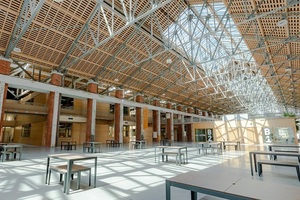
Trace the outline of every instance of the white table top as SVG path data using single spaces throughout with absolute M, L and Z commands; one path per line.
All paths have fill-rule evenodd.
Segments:
M 88 154 L 78 154 L 66 153 L 64 154 L 50 154 L 49 153 L 48 158 L 54 158 L 62 160 L 81 160 L 90 159 L 97 158 L 97 156 L 94 156 L 90 154 L 86 155 Z
M 162 148 L 175 149 L 187 148 L 187 146 L 157 146 L 154 148 Z
M 190 186 L 194 186 L 198 187 L 202 189 L 207 189 L 215 192 L 219 192 L 241 196 L 251 199 L 276 200 L 291 199 L 299 199 L 300 195 L 300 191 L 298 186 L 276 183 L 258 180 L 254 180 L 246 177 L 242 177 L 238 175 L 227 173 L 222 173 L 216 172 L 213 174 L 199 171 L 197 172 L 190 172 L 183 174 L 181 174 L 175 177 L 168 179 L 169 181 L 184 184 Z
M 4 145 L 1 147 L 6 148 L 21 148 L 24 146 L 17 144 L 6 144 L 8 145 Z

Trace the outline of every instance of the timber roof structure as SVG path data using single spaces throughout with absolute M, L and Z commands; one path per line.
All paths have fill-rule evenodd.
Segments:
M 257 114 L 268 113 L 297 112 L 300 106 L 300 45 L 299 41 L 300 25 L 300 0 L 154 0 L 2 0 L 0 4 L 0 55 L 13 61 L 11 75 L 42 82 L 48 82 L 51 72 L 55 70 L 64 74 L 64 86 L 84 91 L 89 80 L 97 81 L 99 94 L 112 94 L 117 87 L 125 90 L 126 98 L 131 99 L 138 93 L 143 94 L 149 103 L 155 98 L 169 102 L 208 111 L 218 115 L 234 113 L 248 113 Z

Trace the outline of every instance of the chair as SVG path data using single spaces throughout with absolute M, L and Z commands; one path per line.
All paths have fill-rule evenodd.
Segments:
M 78 177 L 77 184 L 77 189 L 80 189 L 81 173 L 83 171 L 89 171 L 89 186 L 91 186 L 91 168 L 86 166 L 78 165 L 73 164 L 72 167 L 71 172 L 71 176 L 73 180 L 73 175 L 77 173 L 77 179 Z M 67 181 L 67 165 L 59 165 L 57 166 L 50 166 L 49 169 L 49 174 L 48 185 L 50 185 L 51 172 L 54 171 L 60 173 L 60 182 L 62 181 L 62 177 L 64 174 L 64 193 L 66 190 L 66 186 L 65 182 Z

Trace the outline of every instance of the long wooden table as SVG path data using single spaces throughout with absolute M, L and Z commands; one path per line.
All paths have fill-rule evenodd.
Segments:
M 171 187 L 175 187 L 191 191 L 191 200 L 197 200 L 197 192 L 227 199 L 234 200 L 250 200 L 256 199 L 271 200 L 281 200 L 285 199 L 294 200 L 299 199 L 300 195 L 300 191 L 298 186 L 289 185 L 263 181 L 258 180 L 254 180 L 246 177 L 243 177 L 229 173 L 221 173 L 216 171 L 212 174 L 209 174 L 203 171 L 194 171 L 182 174 L 177 176 L 166 180 L 165 185 L 166 196 L 166 200 L 171 200 Z
M 300 156 L 300 153 L 281 152 L 265 151 L 251 151 L 249 152 L 250 164 L 251 174 L 253 177 L 253 163 L 254 161 L 255 172 L 257 172 L 257 160 L 256 156 L 258 155 L 262 155 L 277 156 L 282 156 L 297 157 L 299 160 Z
M 67 161 L 67 180 L 65 184 L 66 184 L 66 194 L 69 194 L 70 185 L 71 173 L 72 166 L 75 161 L 80 161 L 85 160 L 94 159 L 94 189 L 96 186 L 97 166 L 97 156 L 81 154 L 75 154 L 68 153 L 64 154 L 49 154 L 47 160 L 46 176 L 45 183 L 47 184 L 48 175 L 49 171 L 50 162 L 50 158 L 54 159 L 58 159 L 63 161 Z

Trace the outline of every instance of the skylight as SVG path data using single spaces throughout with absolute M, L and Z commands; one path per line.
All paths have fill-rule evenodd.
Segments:
M 187 58 L 192 66 L 205 72 L 205 77 L 201 77 L 202 81 L 205 78 L 214 78 L 214 87 L 218 87 L 221 85 L 228 91 L 230 91 L 231 96 L 227 95 L 227 92 L 222 92 L 223 98 L 236 98 L 240 104 L 252 113 L 270 113 L 279 112 L 279 107 L 276 99 L 271 89 L 262 75 L 251 53 L 238 30 L 234 22 L 230 16 L 226 7 L 222 2 L 210 4 L 201 4 L 190 6 L 183 11 L 174 23 L 165 30 L 164 35 L 171 46 Z

